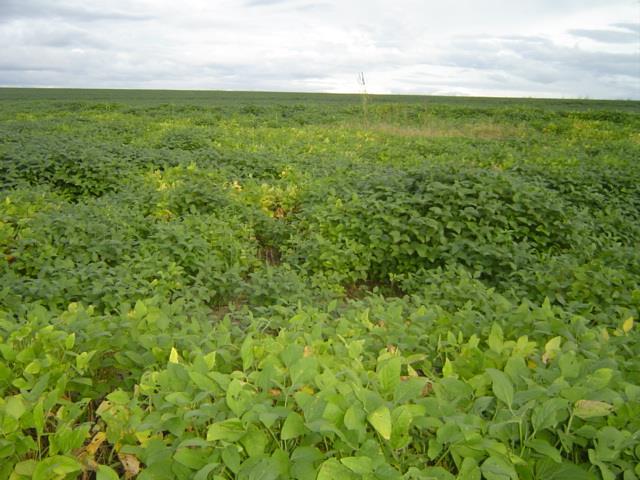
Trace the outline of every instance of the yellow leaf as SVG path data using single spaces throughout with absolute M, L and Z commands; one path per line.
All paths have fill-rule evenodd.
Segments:
M 623 330 L 625 334 L 630 332 L 634 325 L 634 321 L 633 317 L 629 317 L 623 322 L 622 326 L 622 330 Z
M 542 361 L 545 365 L 555 358 L 560 350 L 562 339 L 560 336 L 556 336 L 547 342 L 545 346 L 545 351 L 542 357 Z
M 453 363 L 447 358 L 446 357 L 445 363 L 442 369 L 443 376 L 446 377 L 456 377 L 456 375 Z
M 585 419 L 596 417 L 607 416 L 613 411 L 613 405 L 605 402 L 590 400 L 577 400 L 574 405 L 574 414 L 580 418 Z
M 367 418 L 369 422 L 374 428 L 384 439 L 389 440 L 391 437 L 392 429 L 392 425 L 391 414 L 389 410 L 386 406 L 381 406 L 373 412 L 369 414 Z
M 314 395 L 315 393 L 314 389 L 310 386 L 309 385 L 305 385 L 298 390 L 300 392 L 306 393 L 310 395 Z
M 87 445 L 86 450 L 91 456 L 94 456 L 96 452 L 105 440 L 107 436 L 105 432 L 100 431 L 96 433 L 89 444 Z
M 169 358 L 169 362 L 172 363 L 179 363 L 179 355 L 177 350 L 173 347 L 172 347 Z
M 149 430 L 144 430 L 146 431 L 135 432 L 135 436 L 138 441 L 143 447 L 152 439 L 162 439 L 162 435 L 161 434 L 157 435 L 153 435 L 151 431 Z

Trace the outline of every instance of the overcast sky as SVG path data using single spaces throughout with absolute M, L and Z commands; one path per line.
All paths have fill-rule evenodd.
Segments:
M 0 0 L 0 86 L 108 87 L 343 92 L 358 92 L 357 73 L 363 70 L 370 93 L 402 93 L 640 99 L 640 0 L 181 0 L 55 0 Z

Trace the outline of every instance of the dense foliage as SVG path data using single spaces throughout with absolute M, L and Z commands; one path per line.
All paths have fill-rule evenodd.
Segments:
M 0 100 L 0 478 L 21 479 L 344 479 L 640 479 L 640 347 L 636 325 L 640 304 L 640 110 L 637 102 L 610 102 L 371 97 L 365 117 L 357 97 L 258 94 L 137 92 L 4 90 Z

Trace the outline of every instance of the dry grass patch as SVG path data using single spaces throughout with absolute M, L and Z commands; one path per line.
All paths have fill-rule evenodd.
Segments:
M 419 126 L 411 126 L 386 123 L 385 122 L 366 125 L 364 128 L 372 131 L 396 136 L 411 137 L 436 138 L 441 137 L 453 137 L 472 138 L 492 140 L 497 140 L 522 137 L 525 133 L 524 128 L 518 126 L 501 124 L 493 122 L 482 122 L 458 124 L 450 124 L 442 122 L 427 123 Z

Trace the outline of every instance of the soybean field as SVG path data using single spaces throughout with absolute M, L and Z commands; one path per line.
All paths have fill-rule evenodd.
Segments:
M 181 91 L 0 89 L 0 479 L 389 480 L 607 480 L 640 478 L 640 345 L 637 321 L 640 308 L 640 102 L 616 101 Z

